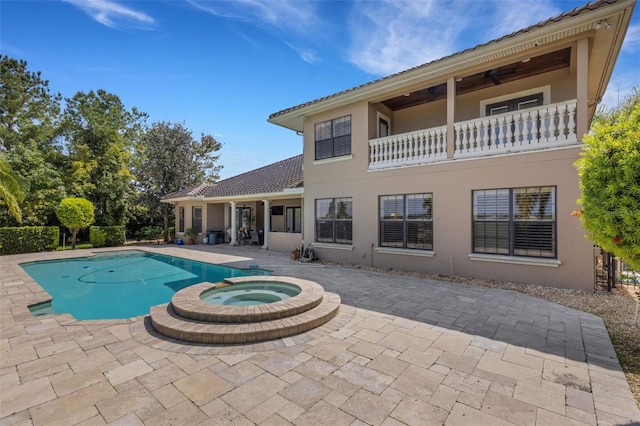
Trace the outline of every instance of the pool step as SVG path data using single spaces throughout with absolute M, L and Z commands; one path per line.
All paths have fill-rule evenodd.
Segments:
M 324 292 L 319 303 L 303 312 L 290 312 L 290 316 L 265 321 L 236 323 L 204 321 L 187 318 L 175 311 L 173 303 L 151 307 L 150 314 L 152 324 L 155 330 L 166 336 L 181 340 L 198 343 L 219 344 L 250 343 L 292 336 L 308 331 L 329 321 L 338 313 L 341 301 L 340 296 L 334 293 Z

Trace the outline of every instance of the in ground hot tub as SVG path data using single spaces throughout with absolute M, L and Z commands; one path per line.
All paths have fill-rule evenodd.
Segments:
M 205 302 L 217 305 L 232 306 L 248 306 L 259 305 L 283 301 L 300 294 L 302 290 L 298 285 L 275 281 L 253 281 L 246 283 L 241 283 L 233 285 L 221 287 L 216 287 L 205 291 L 200 294 L 200 299 Z
M 325 292 L 322 286 L 314 282 L 297 278 L 281 276 L 247 276 L 228 278 L 221 283 L 203 283 L 185 288 L 174 295 L 170 304 L 151 307 L 150 314 L 152 325 L 159 333 L 172 338 L 200 343 L 217 344 L 234 343 L 250 343 L 292 336 L 320 327 L 336 316 L 340 307 L 340 298 L 337 294 Z

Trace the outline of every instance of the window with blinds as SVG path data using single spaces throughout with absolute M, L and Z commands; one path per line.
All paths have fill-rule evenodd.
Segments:
M 202 207 L 200 206 L 192 206 L 192 227 L 199 233 L 203 232 L 202 231 Z
M 432 193 L 419 194 L 380 196 L 380 215 L 379 219 L 380 227 L 380 246 L 424 250 L 433 250 L 433 227 L 432 212 L 433 204 Z
M 321 242 L 341 244 L 352 244 L 352 198 L 331 198 L 329 199 L 316 199 L 316 233 L 315 238 L 316 242 Z
M 351 154 L 351 116 L 345 116 L 343 117 L 315 124 L 315 159 L 317 160 L 347 155 Z
M 473 191 L 473 252 L 480 253 L 500 254 L 518 256 L 556 258 L 556 206 L 555 187 L 532 187 L 524 188 Z

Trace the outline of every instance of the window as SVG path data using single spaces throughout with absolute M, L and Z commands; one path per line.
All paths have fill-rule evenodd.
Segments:
M 378 137 L 385 137 L 389 135 L 389 121 L 381 117 L 379 117 L 378 128 Z
M 556 258 L 556 224 L 555 187 L 533 187 L 529 188 L 487 190 L 473 191 L 473 252 L 478 253 L 486 253 L 519 256 Z
M 178 208 L 178 232 L 184 232 L 185 228 L 185 209 L 183 206 Z
M 315 159 L 317 160 L 347 155 L 351 154 L 351 115 L 319 123 L 315 124 Z
M 380 138 L 389 136 L 391 133 L 391 119 L 385 115 L 380 112 L 377 112 L 378 127 L 377 128 L 377 137 Z
M 316 242 L 320 242 L 344 244 L 352 244 L 352 198 L 335 198 L 333 199 L 316 199 Z
M 514 111 L 522 110 L 528 108 L 532 108 L 543 104 L 543 93 L 537 93 L 535 94 L 490 104 L 486 106 L 486 115 L 489 116 Z
M 294 207 L 286 207 L 286 232 L 295 233 L 301 233 L 301 207 L 298 206 Z
M 200 206 L 192 206 L 192 227 L 199 233 L 203 232 L 202 231 L 202 207 Z
M 380 246 L 424 250 L 433 250 L 433 228 L 432 211 L 433 205 L 432 194 L 427 193 L 423 194 L 380 196 Z

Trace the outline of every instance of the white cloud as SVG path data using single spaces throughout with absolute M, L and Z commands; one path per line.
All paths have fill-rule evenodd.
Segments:
M 308 27 L 313 21 L 315 10 L 313 3 L 287 0 L 273 0 L 268 2 L 257 0 L 248 0 L 218 1 L 214 2 L 199 0 L 187 0 L 189 4 L 198 9 L 220 17 L 262 24 L 288 31 L 292 30 L 299 33 L 303 33 L 307 31 Z
M 361 2 L 354 6 L 350 24 L 352 39 L 349 55 L 349 60 L 364 71 L 380 75 L 389 74 L 431 61 L 455 52 L 457 38 L 467 26 L 467 21 L 473 14 L 470 9 L 477 7 L 475 2 L 465 2 L 466 13 L 460 9 L 460 4 L 435 0 L 419 1 L 406 0 L 401 1 Z
M 633 52 L 637 51 L 640 47 L 640 25 L 630 25 L 628 28 L 622 47 L 622 50 L 626 52 Z
M 634 88 L 640 91 L 640 82 L 638 79 L 636 70 L 632 68 L 623 72 L 614 73 L 614 75 L 608 84 L 607 89 L 601 101 L 600 105 L 608 109 L 617 108 L 624 102 L 626 98 L 632 95 Z
M 316 8 L 314 3 L 288 0 L 272 0 L 267 2 L 259 0 L 247 0 L 219 1 L 213 2 L 201 0 L 186 0 L 195 8 L 218 17 L 240 21 L 266 28 L 284 38 L 298 38 L 311 32 L 322 23 L 316 15 Z M 283 42 L 289 47 L 305 62 L 312 64 L 318 61 L 317 53 L 314 49 L 299 46 L 299 40 L 295 45 L 288 42 Z M 254 40 L 241 33 L 237 33 L 251 43 L 255 44 Z
M 293 51 L 297 53 L 302 60 L 310 64 L 313 64 L 319 61 L 319 59 L 315 50 L 309 48 L 299 47 L 294 45 L 290 43 L 286 43 Z
M 111 0 L 62 0 L 74 5 L 82 10 L 98 22 L 110 28 L 120 28 L 126 25 L 130 25 L 143 26 L 147 27 L 154 23 L 154 19 L 148 15 L 134 10 Z
M 360 2 L 354 5 L 350 23 L 352 42 L 349 51 L 349 60 L 364 71 L 379 75 L 386 75 L 426 63 L 505 35 L 559 14 L 560 10 L 553 6 L 550 0 L 527 1 L 524 7 L 524 0 L 513 0 L 481 2 L 469 1 L 409 0 L 400 1 L 387 0 L 375 2 Z
M 492 9 L 488 11 L 490 22 L 484 27 L 488 29 L 487 36 L 489 37 L 486 41 L 506 35 L 525 28 L 529 26 L 546 20 L 551 17 L 561 14 L 563 10 L 559 9 L 549 0 L 505 0 L 498 2 L 489 2 L 487 3 Z

